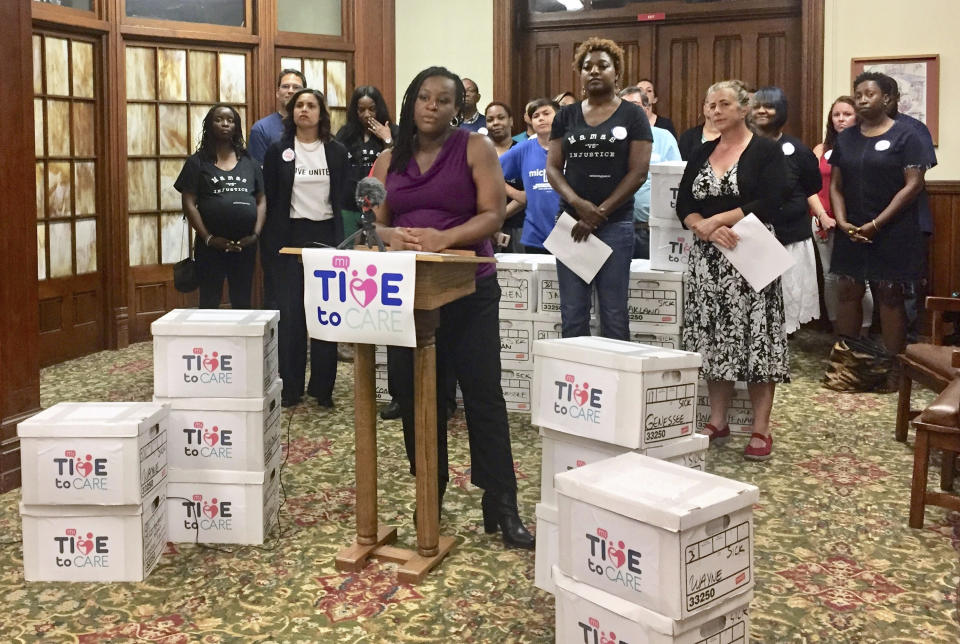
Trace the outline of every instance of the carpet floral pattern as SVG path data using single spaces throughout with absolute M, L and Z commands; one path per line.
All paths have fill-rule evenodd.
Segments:
M 455 537 L 458 545 L 439 568 L 417 587 L 398 582 L 395 564 L 373 563 L 358 573 L 339 573 L 333 566 L 334 555 L 353 538 L 352 364 L 341 362 L 335 395 L 337 407 L 329 413 L 308 402 L 284 413 L 286 460 L 282 479 L 286 495 L 278 541 L 276 528 L 263 548 L 227 546 L 216 549 L 190 544 L 169 544 L 155 571 L 141 584 L 27 584 L 23 581 L 17 490 L 0 496 L 0 642 L 146 642 L 173 644 L 192 642 L 548 642 L 554 639 L 554 600 L 533 586 L 534 553 L 504 549 L 497 536 L 482 533 L 479 490 L 469 484 L 469 455 L 462 415 L 450 427 L 451 483 L 444 502 L 441 532 Z M 755 508 L 756 595 L 751 608 L 751 642 L 958 642 L 957 599 L 960 516 L 930 507 L 922 531 L 906 526 L 912 462 L 912 441 L 906 446 L 892 440 L 896 395 L 838 394 L 818 386 L 829 338 L 806 330 L 791 341 L 794 383 L 778 387 L 774 412 L 774 458 L 763 465 L 742 460 L 743 437 L 708 453 L 710 472 L 759 485 L 761 497 Z M 115 352 L 103 352 L 43 370 L 41 403 L 46 407 L 63 400 L 148 400 L 152 393 L 152 350 L 148 342 Z M 379 429 L 380 521 L 399 526 L 399 546 L 413 547 L 414 486 L 407 470 L 399 421 L 382 422 Z M 527 415 L 510 415 L 522 515 L 532 523 L 539 494 L 539 438 Z M 917 392 L 915 406 L 930 400 L 930 393 Z

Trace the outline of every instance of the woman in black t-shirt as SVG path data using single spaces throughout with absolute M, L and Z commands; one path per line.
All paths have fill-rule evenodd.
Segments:
M 231 307 L 235 309 L 251 308 L 251 288 L 256 256 L 256 244 L 265 221 L 266 204 L 260 167 L 247 153 L 243 140 L 240 116 L 232 106 L 218 103 L 210 109 L 203 120 L 201 139 L 196 153 L 187 159 L 174 186 L 182 195 L 182 208 L 195 232 L 195 256 L 199 278 L 199 308 L 219 308 L 224 278 L 228 280 Z
M 590 335 L 591 291 L 597 289 L 601 336 L 629 340 L 627 301 L 630 266 L 633 254 L 633 196 L 646 179 L 652 144 L 652 134 L 646 114 L 638 105 L 619 99 L 616 89 L 623 67 L 623 50 L 613 41 L 593 37 L 582 43 L 575 53 L 574 68 L 580 72 L 587 99 L 562 108 L 553 121 L 546 169 L 548 181 L 560 197 L 560 209 L 578 220 L 572 230 L 573 241 L 582 242 L 593 234 L 610 246 L 613 251 L 591 282 L 587 283 L 558 259 L 557 273 L 561 304 L 562 336 L 567 337 Z
M 357 183 L 368 175 L 374 163 L 383 150 L 392 146 L 397 133 L 397 126 L 390 123 L 389 110 L 381 93 L 375 86 L 360 86 L 355 89 L 347 110 L 347 122 L 337 133 L 335 137 L 347 150 L 347 155 L 350 167 L 347 187 L 341 204 L 345 239 L 360 228 L 360 219 L 361 215 L 356 202 L 355 194 Z

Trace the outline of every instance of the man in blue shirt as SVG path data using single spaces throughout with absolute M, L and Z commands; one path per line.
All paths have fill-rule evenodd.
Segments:
M 543 246 L 544 241 L 553 228 L 559 213 L 559 198 L 546 179 L 546 161 L 552 122 L 558 108 L 551 100 L 544 98 L 527 103 L 527 112 L 536 136 L 514 146 L 500 157 L 505 180 L 522 180 L 526 202 L 526 213 L 520 241 L 527 253 L 547 253 Z
M 269 145 L 281 138 L 283 131 L 283 119 L 286 115 L 286 104 L 295 93 L 306 86 L 305 76 L 298 70 L 292 69 L 283 69 L 278 78 L 278 86 L 276 92 L 277 110 L 269 115 L 259 120 L 252 126 L 248 143 L 248 152 L 262 167 L 264 156 Z
M 463 121 L 459 127 L 477 132 L 484 128 L 482 133 L 486 134 L 486 123 L 484 115 L 478 112 L 477 107 L 481 95 L 475 82 L 468 78 L 461 79 L 465 89 L 464 103 L 462 109 Z
M 634 259 L 649 259 L 650 236 L 649 229 L 649 217 L 651 194 L 651 180 L 649 172 L 646 180 L 634 196 L 634 222 L 635 236 Z M 680 161 L 681 157 L 676 139 L 668 130 L 652 126 L 653 142 L 650 160 L 650 165 L 667 161 Z M 649 119 L 652 113 L 652 107 L 647 93 L 639 87 L 632 86 L 626 88 L 620 92 L 619 96 L 623 99 L 641 106 L 647 114 Z

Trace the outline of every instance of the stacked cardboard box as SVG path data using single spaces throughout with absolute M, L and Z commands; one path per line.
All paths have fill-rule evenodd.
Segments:
M 754 417 L 752 405 L 745 382 L 736 382 L 734 386 L 734 392 L 729 404 L 727 414 L 727 421 L 732 434 L 751 436 Z M 710 400 L 706 382 L 701 380 L 698 386 L 698 393 L 696 415 L 696 430 L 700 432 L 709 420 L 710 414 Z
M 756 486 L 740 483 L 631 452 L 556 475 L 555 482 L 558 498 L 558 564 L 552 569 L 557 589 L 556 636 L 558 642 L 581 641 L 590 631 L 614 641 L 697 642 L 748 642 L 748 608 L 754 583 L 752 505 L 760 498 Z
M 676 208 L 678 188 L 686 163 L 682 161 L 653 164 L 650 166 L 651 186 L 651 198 L 649 224 L 650 228 L 650 260 L 652 269 L 670 271 L 684 271 L 687 263 L 694 239 L 692 232 L 683 228 L 677 216 Z
M 150 403 L 60 403 L 19 424 L 22 458 L 22 501 L 20 505 L 23 535 L 24 572 L 26 581 L 142 581 L 158 562 L 167 539 L 166 494 L 168 412 L 162 406 Z
M 277 377 L 277 330 L 279 315 L 276 311 L 208 310 L 174 310 L 151 324 L 154 338 L 155 400 L 170 408 L 171 465 L 167 495 L 170 541 L 178 542 L 261 544 L 275 524 L 280 502 L 279 468 L 282 457 L 280 430 L 282 381 Z
M 554 588 L 549 570 L 557 560 L 557 496 L 552 482 L 556 474 L 628 452 L 635 452 L 679 463 L 690 468 L 703 469 L 709 439 L 694 432 L 697 379 L 700 358 L 698 354 L 595 337 L 536 341 L 535 348 L 533 424 L 540 427 L 543 439 L 542 458 L 541 501 L 537 507 L 537 526 L 536 585 L 551 593 Z

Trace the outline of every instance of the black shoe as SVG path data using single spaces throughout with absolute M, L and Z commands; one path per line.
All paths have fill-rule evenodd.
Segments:
M 512 491 L 497 493 L 485 491 L 482 500 L 482 507 L 485 532 L 489 534 L 494 533 L 500 529 L 504 543 L 509 547 L 535 549 L 535 539 L 526 528 L 518 513 L 516 493 Z
M 281 405 L 285 408 L 289 408 L 298 405 L 301 401 L 301 397 L 297 396 L 281 396 Z
M 379 413 L 381 419 L 386 420 L 399 419 L 401 414 L 399 404 L 395 398 L 391 402 L 381 409 Z
M 333 399 L 329 397 L 322 400 L 318 399 L 318 406 L 323 408 L 332 409 L 334 405 Z

